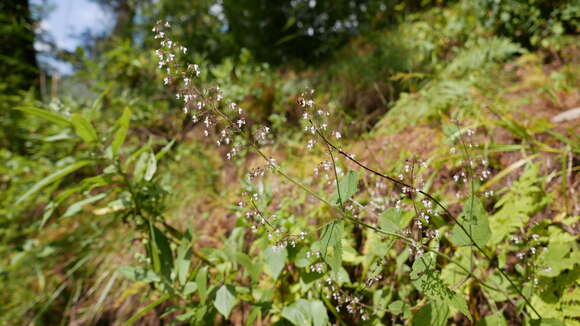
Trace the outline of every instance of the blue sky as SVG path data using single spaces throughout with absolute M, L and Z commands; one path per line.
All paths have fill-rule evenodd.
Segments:
M 44 19 L 40 22 L 40 28 L 49 34 L 59 48 L 72 51 L 81 43 L 77 36 L 87 29 L 91 30 L 93 34 L 105 31 L 112 25 L 113 20 L 110 14 L 94 3 L 88 0 L 31 0 L 31 4 L 48 4 L 52 9 Z M 40 58 L 41 61 L 49 64 L 62 73 L 71 73 L 72 67 L 66 63 L 44 58 Z M 37 44 L 37 49 L 41 50 L 41 44 Z

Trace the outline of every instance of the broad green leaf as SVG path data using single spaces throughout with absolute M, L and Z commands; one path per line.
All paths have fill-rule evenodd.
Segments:
M 447 305 L 439 300 L 433 300 L 432 302 L 422 307 L 413 317 L 413 326 L 421 326 L 425 325 L 436 326 L 440 325 L 441 326 L 447 325 L 447 320 L 449 316 L 449 309 Z
M 314 326 L 325 326 L 330 324 L 326 308 L 322 302 L 318 300 L 311 300 L 309 305 L 312 318 Z
M 268 247 L 263 253 L 265 262 L 267 267 L 268 267 L 267 271 L 270 276 L 275 280 L 278 278 L 281 272 L 284 267 L 287 256 L 287 248 L 278 249 L 274 251 L 272 247 Z
M 44 187 L 54 182 L 75 171 L 91 163 L 88 159 L 84 161 L 79 161 L 73 164 L 69 165 L 62 169 L 57 171 L 41 180 L 34 185 L 24 194 L 17 200 L 15 204 L 18 204 L 26 200 L 31 196 L 40 190 Z
M 289 305 L 285 307 L 282 312 L 282 317 L 286 319 L 295 325 L 305 326 L 312 325 L 312 318 L 311 314 L 310 305 L 308 301 L 304 299 L 299 299 Z
M 198 272 L 196 276 L 196 282 L 201 304 L 204 304 L 207 298 L 207 267 L 202 267 Z
M 236 261 L 244 267 L 248 272 L 252 279 L 252 282 L 257 282 L 260 274 L 260 264 L 254 264 L 249 256 L 244 253 L 240 252 L 236 252 L 235 255 Z
M 127 133 L 129 128 L 130 119 L 132 114 L 131 110 L 129 108 L 125 108 L 121 117 L 117 122 L 118 128 L 114 136 L 111 146 L 112 153 L 115 158 L 118 155 L 120 148 L 123 144 L 126 138 Z
M 473 320 L 469 311 L 466 300 L 465 299 L 460 293 L 456 292 L 453 293 L 449 295 L 451 296 L 445 296 L 446 302 L 452 307 L 456 309 L 461 313 L 470 319 L 470 321 L 474 321 Z
M 62 218 L 66 218 L 75 215 L 80 212 L 85 205 L 93 203 L 98 201 L 102 199 L 108 195 L 106 193 L 102 193 L 94 196 L 89 197 L 83 200 L 76 202 L 68 207 Z
M 85 118 L 81 115 L 77 113 L 71 116 L 71 122 L 77 135 L 83 139 L 84 141 L 89 143 L 96 142 L 98 139 L 97 133 L 90 122 L 90 121 Z
M 122 266 L 117 269 L 120 275 L 131 281 L 138 282 L 144 282 L 148 283 L 161 281 L 159 277 L 154 271 L 140 267 Z
M 404 309 L 405 304 L 404 302 L 400 300 L 397 300 L 388 305 L 388 311 L 395 315 L 398 315 L 402 313 Z
M 233 308 L 237 303 L 237 299 L 232 293 L 229 286 L 224 285 L 217 291 L 215 300 L 214 305 L 219 312 L 227 319 L 230 313 Z
M 146 181 L 151 181 L 157 169 L 157 162 L 155 157 L 156 156 L 151 153 L 148 158 L 147 163 L 147 167 L 145 172 L 144 179 Z
M 150 228 L 150 240 L 149 238 L 151 260 L 152 260 L 155 272 L 163 276 L 168 280 L 170 279 L 170 276 L 173 265 L 173 259 L 168 239 L 158 228 L 153 225 L 153 223 L 149 222 Z
M 329 224 L 323 229 L 320 241 L 322 248 L 322 256 L 325 261 L 330 265 L 332 271 L 332 275 L 335 280 L 338 280 L 338 276 L 340 272 L 342 265 L 342 256 L 343 252 L 342 245 L 342 241 L 344 226 L 344 222 L 341 220 L 335 221 Z M 328 249 L 332 247 L 332 253 L 330 256 Z
M 177 276 L 180 284 L 185 284 L 188 278 L 192 254 L 191 246 L 191 242 L 186 239 L 182 239 L 177 255 L 175 262 L 175 264 L 177 271 Z
M 343 204 L 349 199 L 357 192 L 358 188 L 358 173 L 355 171 L 349 171 L 347 175 L 342 178 L 339 183 L 340 197 L 338 196 L 339 192 L 335 191 L 332 197 L 332 203 L 339 204 L 341 199 Z
M 489 226 L 488 215 L 480 199 L 473 196 L 464 201 L 464 209 L 458 220 L 463 226 L 467 232 L 467 233 L 458 225 L 454 225 L 451 239 L 454 244 L 458 246 L 469 246 L 473 244 L 467 234 L 469 234 L 478 246 L 483 247 L 486 245 L 491 236 L 491 231 Z
M 295 266 L 300 268 L 304 268 L 309 266 L 311 262 L 311 259 L 306 256 L 310 249 L 307 247 L 301 247 L 300 249 L 294 258 L 294 264 Z
M 18 110 L 27 113 L 37 116 L 43 119 L 64 127 L 71 125 L 71 122 L 64 116 L 60 114 L 50 111 L 38 108 L 32 107 L 15 107 L 14 110 Z
M 401 216 L 400 211 L 395 208 L 389 208 L 382 213 L 379 217 L 379 225 L 381 229 L 387 232 L 395 233 L 401 230 Z

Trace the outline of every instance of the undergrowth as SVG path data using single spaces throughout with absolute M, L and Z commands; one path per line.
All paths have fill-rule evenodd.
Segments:
M 22 96 L 12 110 L 31 117 L 25 128 L 34 134 L 22 148 L 30 157 L 2 148 L 1 211 L 0 273 L 0 323 L 8 325 L 19 319 L 24 324 L 166 324 L 305 325 L 401 325 L 578 325 L 580 257 L 578 246 L 578 125 L 550 122 L 547 118 L 520 112 L 538 98 L 563 108 L 565 99 L 578 93 L 577 63 L 571 58 L 548 74 L 540 53 L 529 52 L 507 38 L 486 37 L 482 27 L 468 17 L 473 8 L 462 1 L 453 10 L 438 8 L 409 17 L 398 35 L 420 32 L 413 41 L 403 42 L 389 34 L 373 36 L 383 41 L 378 52 L 358 41 L 364 56 L 352 55 L 342 67 L 339 61 L 330 64 L 328 80 L 309 70 L 302 76 L 273 70 L 267 65 L 253 64 L 248 53 L 242 53 L 239 68 L 232 59 L 211 67 L 200 58 L 192 64 L 187 49 L 172 41 L 170 23 L 156 25 L 154 32 L 162 46 L 155 52 L 160 72 L 154 70 L 150 53 L 129 61 L 119 47 L 106 59 L 153 77 L 151 83 L 165 84 L 165 102 L 127 91 L 123 96 L 111 96 L 115 89 L 101 89 L 92 102 L 64 98 L 47 105 Z M 357 64 L 372 70 L 387 58 L 401 61 L 365 80 L 358 80 Z M 359 124 L 358 107 L 381 112 Z M 397 56 L 383 44 L 401 47 L 417 57 Z M 115 74 L 119 66 L 106 65 L 105 74 Z M 323 91 L 307 89 L 308 79 Z M 94 72 L 87 68 L 88 79 L 98 79 Z M 521 89 L 505 88 L 515 80 Z

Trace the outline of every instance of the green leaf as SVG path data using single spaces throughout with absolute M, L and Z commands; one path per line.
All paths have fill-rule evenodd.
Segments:
M 71 122 L 65 117 L 60 114 L 50 111 L 33 107 L 15 107 L 12 109 L 17 110 L 37 116 L 43 119 L 54 123 L 63 127 L 70 126 Z
M 68 207 L 62 218 L 65 218 L 73 216 L 80 212 L 85 205 L 93 203 L 98 201 L 104 198 L 107 194 L 106 193 L 102 193 L 94 196 L 89 197 L 83 200 L 76 202 Z
M 495 207 L 500 209 L 489 219 L 490 227 L 493 231 L 490 238 L 490 244 L 495 245 L 499 243 L 503 240 L 511 233 L 524 226 L 532 215 L 545 207 L 550 202 L 551 198 L 549 195 L 545 194 L 542 188 L 541 176 L 539 176 L 539 164 L 529 163 L 526 169 L 517 181 L 512 184 L 508 191 L 496 202 Z
M 447 325 L 447 320 L 449 316 L 449 309 L 447 305 L 439 300 L 432 300 L 434 301 L 424 306 L 414 315 L 413 320 L 413 326 L 421 326 L 425 325 L 438 326 L 438 325 L 442 326 Z
M 489 315 L 485 317 L 476 324 L 476 326 L 507 326 L 507 323 L 501 312 L 496 312 L 495 314 Z
M 285 265 L 286 258 L 288 253 L 286 248 L 278 249 L 275 252 L 272 247 L 268 247 L 263 253 L 265 262 L 268 268 L 267 271 L 271 277 L 275 280 L 278 278 L 281 272 Z
M 251 311 L 246 321 L 246 325 L 249 326 L 253 326 L 254 324 L 254 322 L 261 312 L 261 308 L 258 306 L 254 306 Z
M 398 315 L 402 313 L 404 309 L 405 304 L 403 301 L 399 300 L 392 302 L 388 307 L 388 311 L 395 315 Z
M 131 281 L 138 282 L 144 282 L 148 283 L 161 281 L 159 277 L 154 271 L 140 267 L 124 266 L 120 267 L 116 270 L 120 273 L 120 275 Z
M 228 318 L 230 313 L 233 308 L 237 303 L 237 299 L 232 293 L 229 286 L 223 285 L 217 292 L 214 304 L 216 308 L 224 317 Z
M 312 318 L 314 326 L 325 326 L 330 324 L 326 308 L 322 302 L 318 300 L 311 300 L 309 305 Z
M 158 228 L 153 225 L 153 223 L 149 222 L 150 228 L 150 235 L 149 244 L 151 259 L 152 260 L 155 272 L 163 276 L 168 280 L 170 279 L 170 276 L 173 265 L 173 259 L 168 239 Z
M 282 313 L 282 317 L 286 319 L 295 325 L 305 326 L 312 325 L 312 319 L 310 307 L 308 301 L 304 299 L 298 299 L 293 303 L 283 309 Z
M 118 156 L 119 151 L 125 140 L 129 127 L 130 120 L 132 113 L 129 108 L 125 108 L 121 117 L 117 122 L 118 128 L 114 136 L 111 146 L 112 153 L 114 157 Z
M 125 322 L 124 325 L 127 326 L 131 325 L 140 318 L 156 307 L 170 298 L 170 296 L 166 295 L 154 301 L 138 312 Z
M 464 209 L 458 220 L 463 226 L 467 232 L 467 233 L 458 225 L 454 225 L 451 240 L 456 246 L 470 246 L 472 243 L 467 234 L 469 234 L 478 246 L 482 248 L 486 245 L 491 236 L 491 231 L 489 225 L 488 215 L 480 199 L 472 195 L 464 204 Z
M 31 196 L 40 190 L 44 187 L 54 182 L 75 171 L 91 163 L 88 159 L 84 161 L 79 161 L 66 167 L 62 169 L 57 171 L 41 180 L 34 185 L 24 194 L 14 203 L 18 204 L 26 200 Z
M 187 280 L 189 275 L 189 271 L 191 260 L 193 254 L 191 248 L 191 242 L 184 238 L 183 238 L 179 247 L 176 260 L 175 259 L 175 264 L 177 271 L 177 276 L 181 285 L 185 284 Z
M 530 325 L 533 326 L 563 326 L 567 325 L 565 324 L 561 321 L 554 318 L 546 318 L 539 320 L 540 319 L 532 320 L 531 319 Z
M 98 139 L 97 132 L 93 127 L 89 120 L 77 113 L 71 116 L 71 122 L 77 135 L 81 137 L 84 141 L 89 143 L 96 142 Z
M 183 289 L 183 293 L 186 297 L 187 296 L 195 292 L 198 288 L 197 283 L 193 282 L 187 282 L 184 287 Z
M 342 253 L 343 255 L 342 241 L 344 226 L 344 222 L 341 220 L 335 221 L 329 224 L 323 229 L 322 234 L 320 241 L 323 249 L 322 255 L 324 260 L 330 265 L 332 272 L 332 277 L 336 280 L 338 280 L 341 267 L 342 267 Z M 332 255 L 329 256 L 328 248 L 333 248 Z
M 379 217 L 379 225 L 381 229 L 387 232 L 395 233 L 401 230 L 401 215 L 399 211 L 395 208 L 389 208 L 383 212 Z
M 157 169 L 157 162 L 155 157 L 156 156 L 151 153 L 147 161 L 147 167 L 145 172 L 144 179 L 146 181 L 150 181 L 153 177 Z
M 236 261 L 244 267 L 248 272 L 252 279 L 252 282 L 257 282 L 260 274 L 260 269 L 261 265 L 259 264 L 254 264 L 249 256 L 244 253 L 240 252 L 236 252 L 235 255 Z
M 467 303 L 462 295 L 449 289 L 440 276 L 441 271 L 436 268 L 436 261 L 433 255 L 428 253 L 417 258 L 413 264 L 410 276 L 416 288 L 432 299 L 437 300 L 442 300 L 448 305 L 453 307 L 466 316 L 471 320 L 471 316 L 467 307 Z
M 173 139 L 163 147 L 155 156 L 156 160 L 158 161 L 167 154 L 175 142 L 175 139 Z
M 196 276 L 196 282 L 201 304 L 204 304 L 207 298 L 207 267 L 202 267 L 198 272 Z
M 334 193 L 331 201 L 336 204 L 340 204 L 341 199 L 343 204 L 347 202 L 347 200 L 351 198 L 358 190 L 358 172 L 350 170 L 347 175 L 342 178 L 339 183 L 340 196 L 339 198 L 337 190 Z
M 464 297 L 459 293 L 456 292 L 452 294 L 451 293 L 450 297 L 445 297 L 447 303 L 451 306 L 458 310 L 458 311 L 464 315 L 469 318 L 470 321 L 474 321 L 473 320 L 468 308 L 467 303 Z

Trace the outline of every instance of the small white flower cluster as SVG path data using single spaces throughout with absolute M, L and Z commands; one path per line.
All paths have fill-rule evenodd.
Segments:
M 202 122 L 204 136 L 208 137 L 217 128 L 218 139 L 216 141 L 217 146 L 228 145 L 230 149 L 225 156 L 229 161 L 241 152 L 241 145 L 234 141 L 234 135 L 239 134 L 247 123 L 242 109 L 233 102 L 223 106 L 221 102 L 224 96 L 219 86 L 204 88 L 197 86 L 193 81 L 201 76 L 202 72 L 198 64 L 189 64 L 182 66 L 178 61 L 178 56 L 187 54 L 189 50 L 169 38 L 166 30 L 172 26 L 168 23 L 163 23 L 158 20 L 157 25 L 153 28 L 154 38 L 160 40 L 161 48 L 156 50 L 160 70 L 164 69 L 165 76 L 163 80 L 163 84 L 175 90 L 175 98 L 182 102 L 182 110 L 184 114 L 190 116 L 194 123 Z M 263 136 L 268 129 L 263 129 L 259 134 Z
M 333 282 L 331 278 L 327 278 L 325 282 L 324 288 L 328 289 L 329 293 L 325 296 L 329 299 L 332 298 L 336 304 L 336 311 L 339 312 L 345 307 L 346 312 L 352 315 L 356 318 L 360 318 L 364 321 L 369 320 L 369 314 L 362 301 L 360 297 L 354 295 L 350 295 L 346 293 L 337 285 Z
M 313 137 L 308 139 L 306 148 L 311 151 L 319 140 L 319 133 L 326 134 L 327 136 L 331 136 L 336 140 L 340 140 L 342 137 L 342 133 L 335 130 L 328 130 L 329 128 L 328 118 L 331 114 L 327 111 L 319 108 L 315 108 L 315 102 L 313 98 L 314 90 L 310 89 L 300 94 L 297 101 L 298 106 L 302 110 L 301 117 L 304 123 L 304 130 L 308 136 Z

